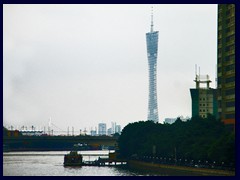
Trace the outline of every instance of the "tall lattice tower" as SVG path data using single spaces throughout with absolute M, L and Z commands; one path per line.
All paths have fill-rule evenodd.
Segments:
M 148 120 L 151 120 L 155 122 L 158 122 L 158 114 L 157 95 L 157 82 L 156 75 L 157 67 L 157 63 L 158 43 L 158 31 L 154 31 L 153 28 L 153 12 L 152 10 L 151 17 L 151 27 L 150 32 L 146 33 L 147 51 L 148 60 L 149 70 L 149 92 L 148 111 Z

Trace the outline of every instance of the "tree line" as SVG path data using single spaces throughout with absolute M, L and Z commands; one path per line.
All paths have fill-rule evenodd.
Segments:
M 235 132 L 230 130 L 219 120 L 218 120 L 213 116 L 209 115 L 207 118 L 193 117 L 184 123 L 179 117 L 173 124 L 165 124 L 155 123 L 152 121 L 141 121 L 129 124 L 125 126 L 118 140 L 119 151 L 121 156 L 125 158 L 130 158 L 133 156 L 143 157 L 150 156 L 180 159 L 191 159 L 197 161 L 208 161 L 221 162 L 235 164 Z

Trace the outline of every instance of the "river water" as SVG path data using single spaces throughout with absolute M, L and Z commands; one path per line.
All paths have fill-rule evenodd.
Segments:
M 102 167 L 85 166 L 79 167 L 64 167 L 63 165 L 64 155 L 70 151 L 48 151 L 46 152 L 3 152 L 3 175 L 6 176 L 147 176 L 152 174 L 145 173 L 138 171 L 133 171 L 126 168 L 116 167 L 117 166 L 107 167 L 108 166 Z M 80 152 L 83 156 L 83 161 L 92 161 L 101 157 L 108 157 L 109 151 L 82 151 Z

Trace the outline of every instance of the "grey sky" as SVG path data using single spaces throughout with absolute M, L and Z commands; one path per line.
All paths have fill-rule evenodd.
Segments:
M 142 120 L 146 120 L 148 104 L 148 66 L 146 50 L 146 39 L 145 35 L 150 29 L 150 19 L 151 5 L 80 5 L 3 5 L 3 113 L 3 124 L 7 126 L 47 126 L 50 116 L 53 123 L 62 129 L 66 130 L 68 126 L 80 129 L 96 127 L 99 122 L 106 122 L 109 128 L 111 120 L 123 126 L 131 122 Z M 217 5 L 161 5 L 154 5 L 154 30 L 159 31 L 159 47 L 157 67 L 157 76 L 158 106 L 160 122 L 168 117 L 191 116 L 191 100 L 189 88 L 195 87 L 193 80 L 195 76 L 195 63 L 201 67 L 201 74 L 209 74 L 212 81 L 211 87 L 215 87 L 215 70 L 217 55 Z

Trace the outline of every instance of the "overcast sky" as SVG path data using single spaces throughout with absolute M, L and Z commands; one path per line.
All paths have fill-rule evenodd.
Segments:
M 148 65 L 146 47 L 146 33 L 150 31 L 151 5 L 56 5 L 5 5 L 3 7 L 3 114 L 3 125 L 16 127 L 27 126 L 47 127 L 50 116 L 54 125 L 64 130 L 72 126 L 77 130 L 87 128 L 87 130 L 97 127 L 99 122 L 106 122 L 109 129 L 111 121 L 124 126 L 131 122 L 147 119 L 148 105 Z M 191 116 L 191 98 L 189 89 L 195 87 L 195 64 L 201 67 L 201 74 L 209 74 L 212 81 L 211 87 L 215 88 L 215 72 L 217 60 L 217 5 L 163 5 L 153 5 L 154 11 L 154 30 L 159 31 L 157 70 L 157 86 L 159 122 L 163 122 L 165 118 L 174 118 L 181 115 L 186 116 Z

